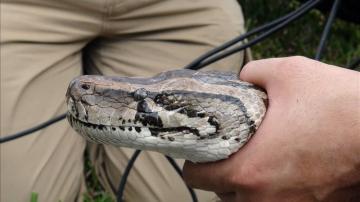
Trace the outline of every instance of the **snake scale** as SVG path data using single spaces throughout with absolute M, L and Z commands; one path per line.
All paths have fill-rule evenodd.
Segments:
M 68 121 L 75 130 L 89 140 L 98 143 L 160 152 L 175 158 L 182 158 L 195 162 L 207 162 L 225 159 L 244 145 L 256 131 L 260 124 L 266 111 L 267 97 L 266 93 L 258 87 L 252 84 L 238 80 L 237 74 L 222 72 L 207 72 L 187 70 L 175 70 L 161 73 L 151 78 L 127 77 L 117 77 L 90 75 L 79 76 L 70 82 L 66 95 L 66 99 L 68 107 Z

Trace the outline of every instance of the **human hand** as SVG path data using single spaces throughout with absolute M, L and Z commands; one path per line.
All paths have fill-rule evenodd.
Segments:
M 360 201 L 360 73 L 336 67 L 302 57 L 290 57 L 288 58 L 277 58 L 254 61 L 247 64 L 240 75 L 240 79 L 259 85 L 267 91 L 269 98 L 269 106 L 265 118 L 254 136 L 249 143 L 228 159 L 212 163 L 195 164 L 187 161 L 184 166 L 184 178 L 187 184 L 192 187 L 216 192 L 223 201 L 257 201 L 293 201 Z

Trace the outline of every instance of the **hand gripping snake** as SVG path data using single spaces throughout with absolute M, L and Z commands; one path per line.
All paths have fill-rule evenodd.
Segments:
M 68 107 L 68 121 L 75 130 L 93 142 L 123 147 L 129 147 L 144 150 L 157 151 L 175 158 L 182 158 L 195 162 L 204 162 L 215 161 L 227 158 L 245 144 L 255 132 L 262 120 L 266 111 L 267 97 L 266 93 L 257 86 L 239 80 L 236 74 L 221 72 L 203 72 L 188 70 L 177 70 L 162 73 L 152 78 L 136 78 L 87 75 L 75 78 L 69 85 L 66 95 L 66 99 Z

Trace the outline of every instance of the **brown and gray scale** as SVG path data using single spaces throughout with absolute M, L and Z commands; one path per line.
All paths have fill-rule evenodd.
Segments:
M 266 109 L 267 97 L 265 92 L 252 84 L 240 81 L 236 74 L 220 72 L 201 72 L 189 70 L 176 70 L 162 73 L 154 77 L 145 78 L 112 77 L 91 75 L 76 77 L 70 84 L 66 95 L 68 107 L 68 120 L 73 128 L 88 139 L 94 142 L 138 149 L 157 151 L 175 158 L 182 158 L 195 162 L 204 162 L 215 161 L 227 158 L 245 144 L 255 132 L 263 119 Z

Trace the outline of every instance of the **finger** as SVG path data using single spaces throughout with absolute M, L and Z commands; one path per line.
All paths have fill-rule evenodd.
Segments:
M 260 86 L 264 88 L 269 84 L 270 80 L 275 78 L 277 72 L 275 68 L 279 67 L 284 60 L 286 60 L 286 58 L 272 58 L 268 59 L 265 59 L 252 61 L 248 63 L 245 65 L 240 73 L 240 79 Z
M 222 161 L 207 163 L 193 163 L 189 161 L 186 161 L 183 168 L 183 172 L 184 182 L 191 187 L 209 191 L 217 192 L 219 193 L 230 192 L 234 190 L 234 186 L 229 183 L 227 175 L 230 173 L 228 159 Z
M 260 60 L 252 61 L 246 64 L 243 69 L 240 73 L 240 79 L 260 86 L 266 89 L 271 85 L 276 84 L 279 86 L 282 86 L 284 80 L 290 80 L 295 79 L 302 75 L 311 73 L 320 69 L 319 67 L 323 67 L 325 65 L 322 63 L 305 57 L 299 56 L 290 56 L 292 57 L 274 58 L 264 59 Z

